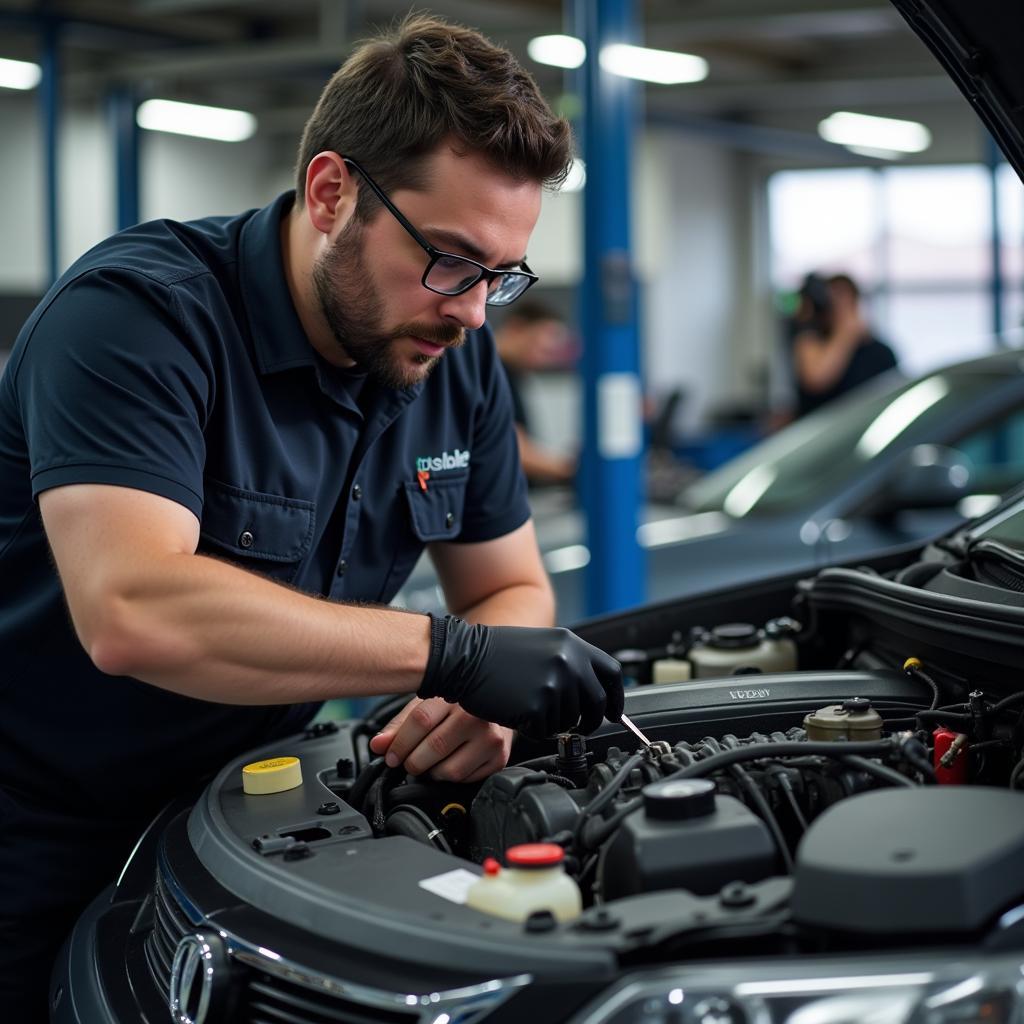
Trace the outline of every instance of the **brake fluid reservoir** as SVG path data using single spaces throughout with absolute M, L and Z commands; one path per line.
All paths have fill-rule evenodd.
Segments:
M 722 677 L 734 674 L 739 669 L 754 668 L 764 672 L 782 672 L 794 670 L 797 666 L 797 655 L 795 642 L 787 632 L 772 629 L 758 630 L 754 625 L 746 623 L 732 623 L 719 626 L 704 633 L 690 649 L 689 658 L 694 677 L 700 679 Z
M 808 739 L 814 741 L 834 741 L 838 740 L 859 741 L 870 741 L 882 739 L 883 720 L 867 698 L 851 698 L 840 704 L 828 706 L 806 715 L 804 721 Z
M 563 865 L 564 850 L 555 843 L 534 843 L 510 847 L 506 852 L 507 867 L 503 868 L 492 857 L 484 862 L 484 874 L 468 889 L 466 905 L 483 912 L 512 921 L 524 921 L 534 912 L 549 910 L 560 923 L 573 920 L 581 914 L 582 904 L 579 888 L 575 881 L 565 873 Z

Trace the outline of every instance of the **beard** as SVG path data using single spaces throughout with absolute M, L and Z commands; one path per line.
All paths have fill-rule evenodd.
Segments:
M 416 337 L 435 344 L 458 347 L 465 342 L 465 330 L 450 324 L 403 323 L 389 330 L 384 326 L 384 304 L 380 293 L 372 281 L 365 259 L 362 241 L 362 226 L 352 219 L 332 246 L 315 261 L 312 271 L 312 282 L 321 313 L 342 353 L 348 357 L 378 385 L 394 389 L 410 388 L 426 378 L 441 358 L 420 353 L 405 358 L 396 348 L 397 339 Z

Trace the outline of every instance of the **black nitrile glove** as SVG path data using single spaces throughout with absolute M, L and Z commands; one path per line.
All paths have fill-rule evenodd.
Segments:
M 617 722 L 623 712 L 624 699 L 621 667 L 617 661 L 564 628 L 491 627 L 471 624 L 452 616 L 432 616 L 431 648 L 426 671 L 418 694 L 421 698 L 440 697 L 459 705 L 474 716 L 517 729 L 525 735 L 538 738 L 570 730 L 590 733 L 599 726 L 603 717 Z

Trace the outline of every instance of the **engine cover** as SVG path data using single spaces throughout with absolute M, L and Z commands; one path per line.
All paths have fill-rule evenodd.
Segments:
M 860 933 L 971 932 L 990 922 L 994 915 L 1024 898 L 1024 793 L 989 787 L 944 787 L 883 789 L 855 796 L 831 807 L 812 824 L 798 849 L 792 906 L 795 918 L 805 924 Z

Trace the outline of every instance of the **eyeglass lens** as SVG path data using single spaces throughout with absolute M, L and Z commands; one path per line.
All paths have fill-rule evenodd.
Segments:
M 473 263 L 454 256 L 439 256 L 428 272 L 425 283 L 432 289 L 445 294 L 457 294 L 466 290 L 478 281 L 482 275 L 481 269 Z M 492 304 L 506 303 L 518 296 L 530 281 L 526 276 L 514 273 L 507 273 L 494 278 L 488 284 L 488 301 Z

